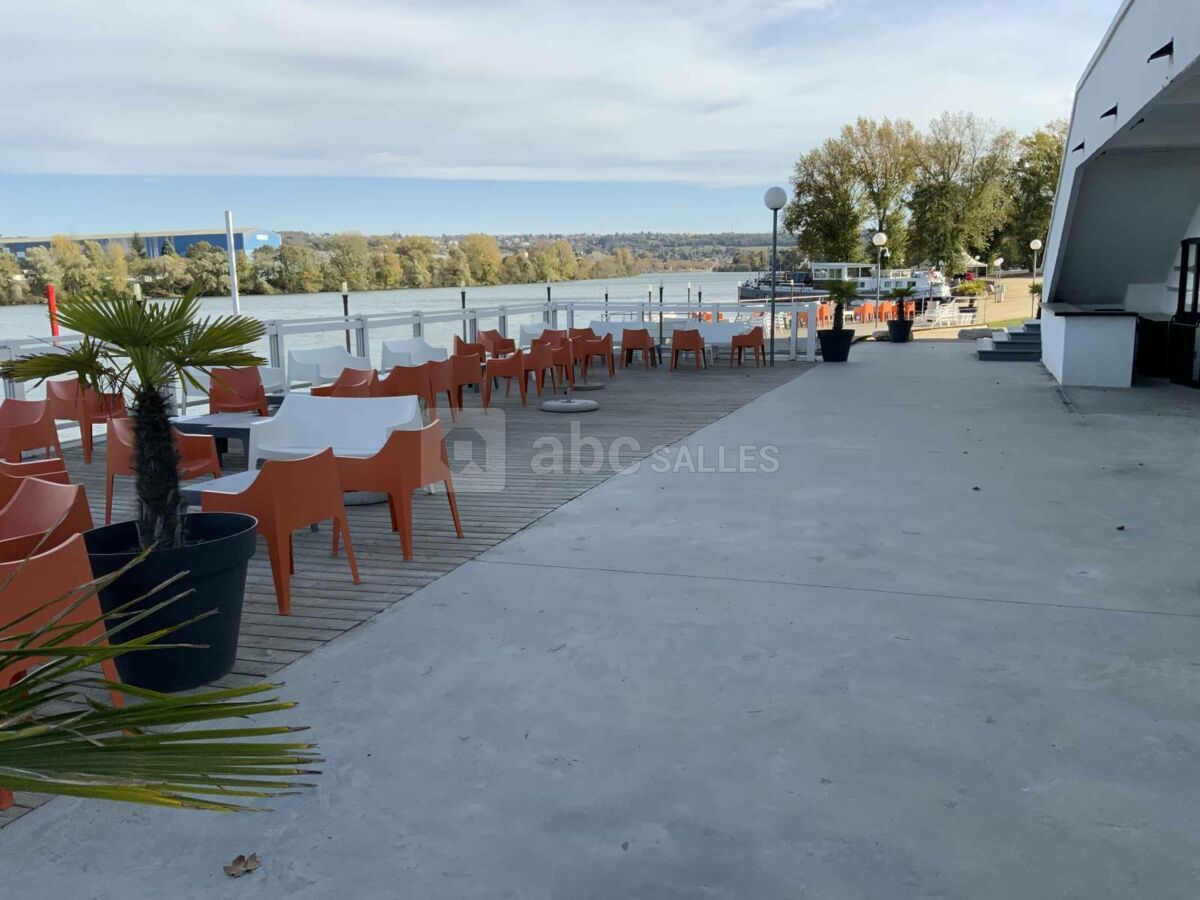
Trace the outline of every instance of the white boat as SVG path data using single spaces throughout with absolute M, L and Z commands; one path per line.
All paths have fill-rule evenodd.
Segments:
M 810 295 L 821 292 L 824 284 L 839 280 L 856 282 L 861 297 L 865 300 L 876 297 L 876 266 L 859 263 L 837 262 L 815 262 L 807 269 L 779 272 L 775 285 L 776 299 L 808 299 Z M 951 299 L 951 290 L 942 272 L 935 269 L 895 269 L 885 271 L 879 283 L 879 295 L 883 296 L 898 288 L 912 288 L 917 299 L 939 301 Z M 771 277 L 769 273 L 739 285 L 739 300 L 756 300 L 769 299 L 771 295 Z

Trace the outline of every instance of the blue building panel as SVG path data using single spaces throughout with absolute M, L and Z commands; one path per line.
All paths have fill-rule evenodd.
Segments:
M 140 233 L 148 259 L 161 256 L 164 244 L 169 239 L 176 253 L 185 257 L 189 249 L 198 243 L 205 242 L 223 251 L 227 249 L 227 241 L 225 231 L 208 233 L 192 232 L 150 232 Z M 277 248 L 281 247 L 281 237 L 278 232 L 256 229 L 239 229 L 234 232 L 234 249 L 250 254 L 259 247 L 266 246 Z M 0 249 L 23 259 L 27 251 L 35 247 L 50 248 L 51 238 L 0 239 Z M 122 245 L 126 252 L 130 251 L 133 233 L 121 234 L 82 236 L 70 236 L 79 243 L 94 240 L 104 245 L 116 243 Z

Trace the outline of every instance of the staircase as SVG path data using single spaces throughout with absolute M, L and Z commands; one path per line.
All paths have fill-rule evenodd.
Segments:
M 1028 320 L 1020 328 L 1010 328 L 1004 331 L 994 331 L 991 337 L 977 339 L 977 352 L 979 360 L 1019 361 L 1038 362 L 1041 358 L 1041 345 L 1040 322 L 1036 320 Z

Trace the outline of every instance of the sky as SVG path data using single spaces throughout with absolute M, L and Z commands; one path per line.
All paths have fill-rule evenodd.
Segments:
M 604 0 L 513 0 L 499 3 L 480 0 L 213 0 L 207 3 L 41 0 L 5 17 L 0 37 L 0 234 L 80 233 L 216 226 L 231 207 L 236 223 L 282 230 L 447 233 L 467 232 L 760 231 L 770 228 L 761 192 L 787 180 L 795 159 L 857 116 L 905 116 L 922 126 L 943 110 L 968 110 L 1022 133 L 1069 113 L 1074 87 L 1120 0 Z

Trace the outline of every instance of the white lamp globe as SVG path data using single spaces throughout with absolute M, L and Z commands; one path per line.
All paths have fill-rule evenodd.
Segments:
M 873 245 L 877 247 L 883 247 L 887 244 L 888 240 L 887 234 L 883 232 L 877 232 L 872 238 Z
M 994 260 L 993 264 L 996 268 L 1000 268 L 1006 260 L 1001 257 Z
M 783 208 L 787 202 L 787 193 L 783 188 L 776 186 L 768 189 L 764 195 L 764 203 L 766 207 L 772 210 L 777 211 Z
M 1030 249 L 1036 252 L 1041 250 L 1043 247 L 1043 242 L 1039 239 L 1035 239 L 1030 242 Z

